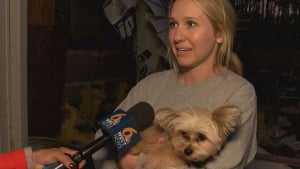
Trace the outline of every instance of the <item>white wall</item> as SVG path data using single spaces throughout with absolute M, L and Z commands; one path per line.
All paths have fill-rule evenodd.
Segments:
M 28 136 L 27 103 L 27 30 L 27 0 L 0 0 L 0 152 L 6 152 L 27 145 Z

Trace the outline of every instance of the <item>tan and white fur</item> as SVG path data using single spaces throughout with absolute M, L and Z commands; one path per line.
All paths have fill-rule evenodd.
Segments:
M 204 110 L 198 108 L 194 109 L 187 109 L 179 111 L 167 108 L 160 109 L 156 112 L 154 124 L 140 133 L 142 138 L 138 144 L 130 149 L 130 154 L 138 154 L 142 153 L 138 160 L 136 169 L 184 169 L 188 165 L 194 163 L 204 162 L 217 154 L 228 137 L 237 129 L 240 124 L 240 111 L 236 106 L 230 105 L 226 105 L 218 108 L 212 112 Z

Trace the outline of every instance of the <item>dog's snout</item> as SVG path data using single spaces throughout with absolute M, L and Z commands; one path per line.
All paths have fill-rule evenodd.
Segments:
M 187 149 L 184 149 L 184 154 L 188 156 L 191 156 L 189 155 L 193 154 L 193 150 L 189 148 L 185 148 Z

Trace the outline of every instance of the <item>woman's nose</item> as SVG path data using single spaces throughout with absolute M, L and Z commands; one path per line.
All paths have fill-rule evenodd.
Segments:
M 184 29 L 183 31 L 180 27 L 177 27 L 175 31 L 174 29 L 174 42 L 176 43 L 184 41 L 185 37 L 184 33 Z

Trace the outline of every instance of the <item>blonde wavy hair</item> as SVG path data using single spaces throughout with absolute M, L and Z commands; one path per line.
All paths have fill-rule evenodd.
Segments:
M 243 67 L 241 62 L 237 55 L 233 51 L 233 45 L 234 41 L 236 24 L 236 20 L 237 16 L 234 9 L 229 1 L 230 0 L 192 0 L 205 14 L 208 18 L 213 27 L 216 34 L 220 34 L 223 38 L 223 42 L 219 46 L 216 57 L 216 61 L 214 66 L 216 70 L 221 67 L 226 67 L 238 74 L 241 75 L 243 74 Z M 169 14 L 173 5 L 176 0 L 171 0 L 169 7 Z

